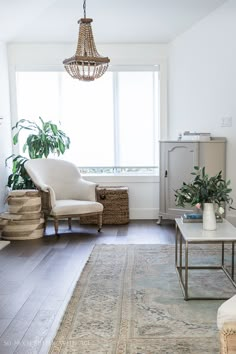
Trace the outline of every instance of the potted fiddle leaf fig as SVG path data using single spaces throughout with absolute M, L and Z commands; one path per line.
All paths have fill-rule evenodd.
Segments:
M 23 152 L 28 152 L 29 157 L 32 159 L 37 158 L 48 157 L 50 153 L 57 153 L 57 155 L 64 154 L 65 150 L 69 148 L 70 144 L 70 140 L 68 136 L 64 132 L 58 128 L 58 126 L 50 121 L 44 122 L 40 116 L 39 118 L 41 125 L 38 125 L 37 123 L 24 119 L 19 120 L 13 128 L 18 130 L 13 137 L 13 142 L 15 146 L 18 142 L 18 138 L 21 131 L 26 130 L 30 132 L 23 147 Z
M 29 120 L 23 119 L 19 120 L 12 129 L 17 131 L 13 137 L 13 144 L 16 145 L 19 141 L 19 135 L 21 131 L 26 131 L 29 133 L 23 146 L 23 152 L 28 154 L 30 159 L 41 158 L 47 158 L 51 154 L 57 154 L 58 157 L 65 152 L 70 146 L 70 138 L 54 123 L 50 121 L 45 121 L 39 116 L 39 124 Z M 13 189 L 30 189 L 35 187 L 25 170 L 24 164 L 28 159 L 27 157 L 13 154 L 6 159 L 6 164 L 9 159 L 12 159 L 12 172 L 9 176 L 7 186 Z

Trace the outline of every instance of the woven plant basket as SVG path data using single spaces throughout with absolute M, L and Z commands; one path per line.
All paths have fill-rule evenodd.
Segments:
M 42 237 L 44 232 L 44 220 L 41 214 L 41 196 L 39 191 L 35 190 L 15 190 L 10 192 L 7 200 L 8 202 L 8 212 L 0 214 L 0 227 L 2 231 L 2 238 L 8 240 L 21 240 L 34 239 Z

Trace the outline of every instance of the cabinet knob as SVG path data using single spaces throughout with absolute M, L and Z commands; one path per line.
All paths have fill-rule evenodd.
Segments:
M 169 171 L 165 170 L 165 179 L 168 175 L 168 172 Z

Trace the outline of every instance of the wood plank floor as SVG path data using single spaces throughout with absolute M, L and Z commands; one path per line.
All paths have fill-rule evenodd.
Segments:
M 174 223 L 164 223 L 160 226 L 153 221 L 132 221 L 127 225 L 116 225 L 112 226 L 104 225 L 101 233 L 97 233 L 96 226 L 79 225 L 73 220 L 72 232 L 68 230 L 66 224 L 61 224 L 59 229 L 60 237 L 55 237 L 52 226 L 48 225 L 46 235 L 42 238 L 37 240 L 19 241 L 12 241 L 10 245 L 0 251 L 0 354 L 16 353 L 21 354 L 47 354 L 52 340 L 55 334 L 76 282 L 95 244 L 174 244 Z

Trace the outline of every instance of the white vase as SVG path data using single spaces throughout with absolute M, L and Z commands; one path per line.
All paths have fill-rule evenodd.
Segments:
M 209 231 L 211 231 L 216 230 L 216 220 L 214 208 L 214 204 L 212 203 L 204 203 L 203 210 L 203 229 Z

